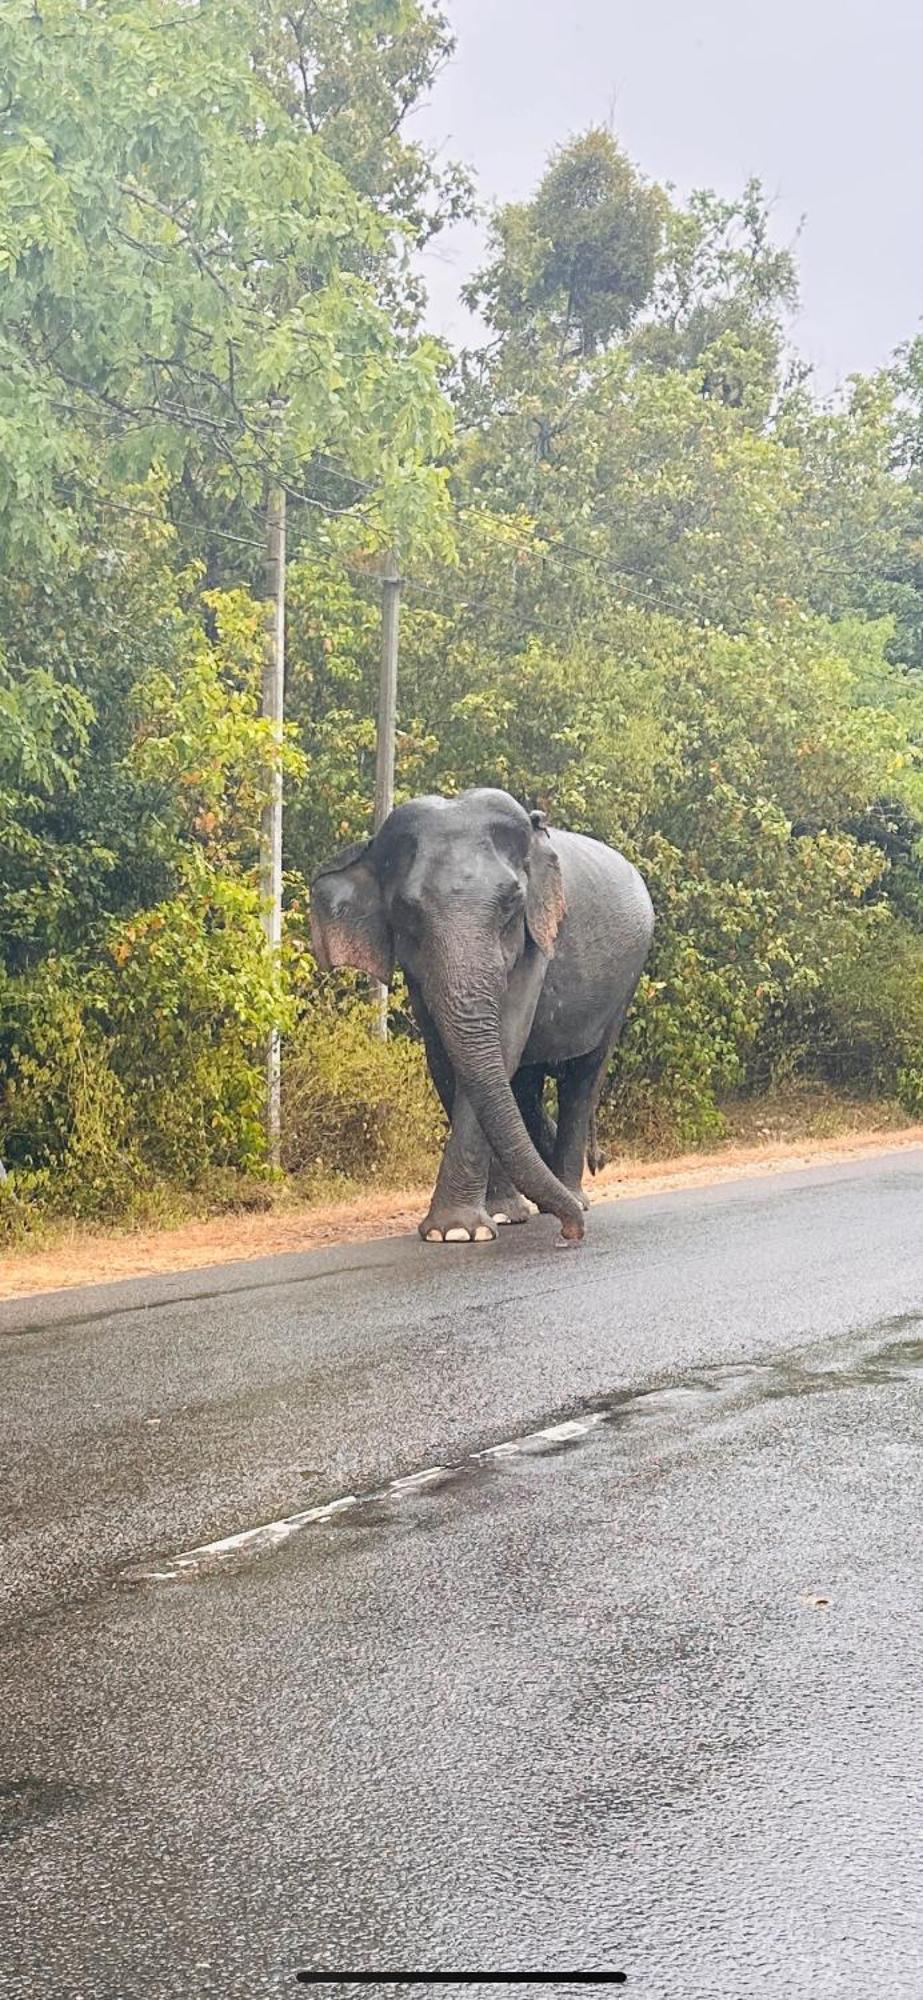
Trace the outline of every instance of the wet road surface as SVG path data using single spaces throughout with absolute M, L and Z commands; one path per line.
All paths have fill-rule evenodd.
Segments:
M 100 2000 L 350 1992 L 297 1983 L 298 1971 L 614 1969 L 637 1996 L 918 1995 L 923 1991 L 923 1210 L 923 1152 L 594 1209 L 586 1250 L 558 1257 L 549 1221 L 481 1250 L 388 1243 L 0 1307 L 0 1995 Z M 274 1529 L 217 1554 L 210 1543 L 273 1522 Z

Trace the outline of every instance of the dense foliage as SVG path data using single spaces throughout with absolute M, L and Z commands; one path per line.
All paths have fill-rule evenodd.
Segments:
M 684 206 L 641 177 L 607 132 L 591 131 L 555 155 L 532 201 L 498 211 L 471 299 L 487 326 L 482 347 L 451 358 L 420 337 L 415 249 L 468 206 L 467 180 L 408 139 L 403 122 L 452 43 L 429 0 L 346 0 L 300 13 L 263 0 L 169 8 L 166 0 L 0 0 L 0 469 L 0 1154 L 12 1172 L 0 1192 L 15 1225 L 37 1208 L 84 1216 L 140 1212 L 161 1198 L 262 1171 L 261 1047 L 273 1019 L 288 1031 L 286 1150 L 291 1171 L 313 1176 L 414 1171 L 439 1126 L 398 998 L 392 1048 L 370 1045 L 360 984 L 319 980 L 306 945 L 305 882 L 331 848 L 368 830 L 373 781 L 380 554 L 399 537 L 405 569 L 397 781 L 399 795 L 495 781 L 569 825 L 617 842 L 644 867 L 659 915 L 655 952 L 609 1086 L 609 1121 L 659 1142 L 719 1131 L 722 1099 L 793 1072 L 820 1074 L 923 1110 L 923 348 L 913 342 L 885 372 L 823 402 L 786 345 L 797 274 L 754 184 L 733 204 L 701 192 Z M 255 842 L 274 749 L 260 717 L 262 501 L 269 483 L 290 493 L 287 659 L 287 934 L 282 968 L 268 963 L 260 923 Z

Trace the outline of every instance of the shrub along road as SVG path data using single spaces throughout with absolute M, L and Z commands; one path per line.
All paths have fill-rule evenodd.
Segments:
M 636 1994 L 917 1994 L 923 1949 L 918 1828 L 923 1778 L 920 1393 L 923 1380 L 923 1147 L 597 1208 L 584 1250 L 556 1256 L 551 1221 L 537 1221 L 484 1253 L 384 1242 L 9 1304 L 0 1311 L 3 1498 L 0 1992 L 16 2000 L 48 1988 L 89 2000 L 294 1994 L 298 1969 L 620 1968 Z M 215 1539 L 275 1520 L 274 1535 L 175 1562 Z M 356 1503 L 299 1524 L 294 1517 L 352 1495 Z

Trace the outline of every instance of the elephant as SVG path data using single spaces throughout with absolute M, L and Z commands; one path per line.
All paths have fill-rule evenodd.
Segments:
M 608 1058 L 621 1029 L 650 947 L 655 916 L 644 880 L 624 855 L 591 837 L 550 828 L 543 813 L 528 810 L 503 790 L 478 787 L 454 797 L 424 796 L 397 806 L 370 841 L 354 844 L 317 870 L 310 887 L 313 952 L 322 970 L 349 966 L 387 984 L 397 963 L 403 969 L 431 1075 L 450 1127 L 429 1210 L 419 1229 L 427 1242 L 495 1240 L 500 1224 L 526 1221 L 534 1206 L 561 1219 L 561 1245 L 579 1242 L 585 1232 L 583 1174 L 591 1125 Z M 543 1111 L 543 1086 L 548 1074 L 557 1081 L 557 1126 Z

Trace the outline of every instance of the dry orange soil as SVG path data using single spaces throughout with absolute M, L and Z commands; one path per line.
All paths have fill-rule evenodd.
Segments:
M 0 1257 L 0 1300 L 133 1277 L 205 1267 L 233 1261 L 412 1233 L 428 1204 L 428 1189 L 367 1193 L 349 1201 L 256 1214 L 237 1214 L 196 1221 L 166 1231 L 96 1234 L 75 1231 L 72 1237 L 46 1248 L 19 1250 Z M 670 1160 L 615 1160 L 591 1182 L 590 1201 L 625 1199 L 684 1187 L 776 1173 L 923 1145 L 923 1124 L 882 1132 L 849 1133 L 829 1140 L 801 1140 L 727 1147 L 709 1154 L 693 1153 Z

